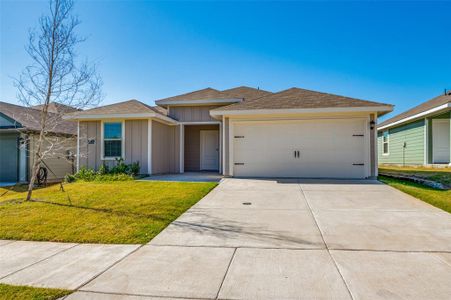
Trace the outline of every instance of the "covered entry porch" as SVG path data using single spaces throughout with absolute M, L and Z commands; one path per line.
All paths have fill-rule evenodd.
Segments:
M 222 168 L 221 158 L 222 152 L 222 145 L 221 141 L 222 131 L 222 127 L 221 122 L 211 121 L 213 122 L 190 122 L 181 124 L 180 147 L 180 173 L 191 172 L 207 172 L 222 173 Z

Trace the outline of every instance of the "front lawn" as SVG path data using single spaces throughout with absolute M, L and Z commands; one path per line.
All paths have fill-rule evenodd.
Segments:
M 58 289 L 38 288 L 23 286 L 16 286 L 12 285 L 0 284 L 0 300 L 15 300 L 19 299 L 24 300 L 49 300 L 58 299 L 71 293 L 71 291 L 64 290 Z
M 385 166 L 379 166 L 379 173 L 382 175 L 389 175 L 391 174 L 396 175 L 400 175 L 411 176 L 423 179 L 431 180 L 442 184 L 446 186 L 451 188 L 451 168 L 440 168 L 416 167 L 407 167 Z
M 379 180 L 391 186 L 415 197 L 432 205 L 451 213 L 451 190 L 439 190 L 435 189 L 419 184 L 408 181 L 382 176 L 379 176 Z
M 26 186 L 10 188 L 0 188 L 0 239 L 93 243 L 147 243 L 170 223 L 204 196 L 218 184 L 214 183 L 162 182 L 155 181 L 123 181 L 119 182 L 78 182 L 64 185 L 66 192 L 61 192 L 58 184 L 35 190 L 33 194 L 34 202 L 24 202 Z

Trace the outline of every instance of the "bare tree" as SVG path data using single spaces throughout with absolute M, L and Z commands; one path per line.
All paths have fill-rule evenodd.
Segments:
M 42 161 L 53 153 L 60 143 L 49 137 L 49 132 L 56 128 L 61 120 L 61 115 L 65 112 L 49 113 L 49 104 L 54 102 L 81 109 L 94 106 L 100 101 L 102 81 L 96 72 L 95 65 L 78 59 L 76 51 L 76 46 L 85 40 L 75 34 L 75 29 L 80 23 L 78 19 L 72 12 L 74 4 L 72 0 L 49 0 L 49 13 L 39 18 L 39 26 L 35 29 L 30 31 L 28 44 L 26 50 L 33 62 L 24 69 L 19 78 L 15 80 L 15 85 L 18 89 L 18 98 L 26 106 L 38 106 L 40 110 L 39 125 L 39 135 L 35 150 L 32 154 L 34 158 L 28 190 L 27 201 L 31 199 L 33 189 Z

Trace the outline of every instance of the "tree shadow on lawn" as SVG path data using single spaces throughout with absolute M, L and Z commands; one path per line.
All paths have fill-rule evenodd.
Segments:
M 86 210 L 95 212 L 106 213 L 115 215 L 120 216 L 137 217 L 142 218 L 151 218 L 160 221 L 164 221 L 171 220 L 168 218 L 163 218 L 159 215 L 157 215 L 149 213 L 129 212 L 121 211 L 117 211 L 113 209 L 103 208 L 97 208 L 79 205 L 67 204 L 48 201 L 44 200 L 36 199 L 32 199 L 31 202 L 48 204 L 57 206 L 73 208 Z

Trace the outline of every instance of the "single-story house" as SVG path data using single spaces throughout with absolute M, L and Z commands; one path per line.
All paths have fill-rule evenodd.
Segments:
M 36 142 L 39 136 L 41 111 L 39 107 L 25 107 L 4 102 L 0 102 L 0 183 L 5 183 L 28 182 L 31 176 L 31 170 L 35 157 Z M 62 179 L 67 173 L 73 173 L 75 167 L 74 156 L 76 148 L 76 137 L 77 129 L 76 125 L 72 122 L 61 119 L 61 113 L 77 111 L 77 110 L 61 104 L 51 104 L 49 107 L 49 116 L 47 141 L 44 144 L 44 150 L 47 154 L 44 158 L 42 166 L 48 168 L 48 180 L 51 181 Z
M 451 91 L 446 91 L 445 93 L 380 123 L 378 127 L 378 155 L 379 163 L 384 164 L 409 165 L 415 165 L 450 164 L 451 148 L 451 121 Z
M 276 93 L 248 87 L 239 87 L 221 91 L 209 88 L 155 101 L 158 106 L 150 106 L 136 100 L 132 100 L 69 114 L 64 117 L 78 122 L 78 156 L 77 167 L 99 168 L 103 164 L 112 164 L 116 158 L 122 158 L 128 163 L 139 161 L 142 174 L 179 173 L 190 171 L 215 171 L 227 176 L 248 177 L 301 177 L 324 178 L 366 178 L 377 176 L 376 122 L 378 117 L 393 110 L 392 105 L 296 88 L 292 88 Z

